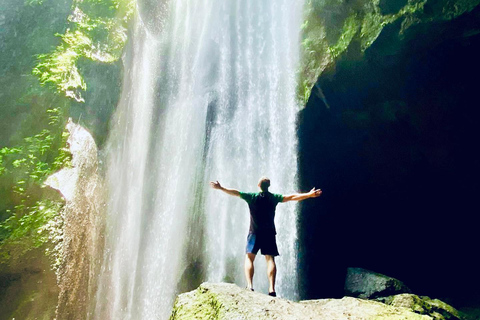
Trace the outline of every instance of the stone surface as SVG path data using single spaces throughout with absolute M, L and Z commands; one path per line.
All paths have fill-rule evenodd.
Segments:
M 50 268 L 50 262 L 44 254 L 42 250 L 31 250 L 28 255 L 28 259 L 21 259 L 18 264 L 14 264 L 7 273 L 4 269 L 0 274 L 0 320 L 25 319 L 50 320 L 54 319 L 59 291 L 57 286 L 55 273 Z
M 316 82 L 326 68 L 334 66 L 342 54 L 356 54 L 358 60 L 370 46 L 374 43 L 384 30 L 393 26 L 396 30 L 396 38 L 400 40 L 408 29 L 415 26 L 435 25 L 440 21 L 452 20 L 471 11 L 480 4 L 479 0 L 452 1 L 446 0 L 387 0 L 375 1 L 363 0 L 353 1 L 340 0 L 332 2 L 319 0 L 311 0 L 305 2 L 305 21 L 302 28 L 301 65 L 298 90 L 298 97 L 300 101 L 307 102 L 312 91 L 317 95 L 327 104 L 324 94 Z M 396 47 L 393 44 L 390 50 Z
M 86 319 L 88 300 L 94 290 L 93 275 L 97 273 L 93 261 L 94 257 L 99 256 L 99 247 L 94 244 L 99 243 L 102 220 L 102 211 L 104 207 L 104 192 L 103 181 L 98 173 L 97 147 L 90 133 L 84 128 L 74 123 L 70 120 L 67 125 L 67 129 L 70 135 L 68 141 L 70 151 L 72 155 L 72 168 L 65 168 L 47 179 L 46 185 L 59 191 L 66 201 L 63 214 L 64 219 L 62 261 L 58 271 L 58 285 L 60 290 L 57 309 L 57 319 Z
M 426 296 L 419 296 L 412 294 L 401 294 L 393 296 L 380 298 L 376 300 L 395 307 L 401 307 L 409 309 L 419 314 L 427 314 L 436 320 L 460 320 L 466 318 L 459 311 L 441 300 L 436 299 L 432 299 Z
M 299 113 L 299 180 L 301 186 L 321 186 L 326 194 L 320 201 L 302 202 L 299 218 L 299 243 L 304 246 L 299 271 L 305 290 L 304 297 L 325 297 L 342 294 L 337 288 L 344 280 L 343 267 L 360 266 L 395 276 L 422 294 L 448 299 L 455 306 L 462 309 L 467 301 L 470 308 L 480 304 L 479 287 L 478 266 L 472 258 L 459 259 L 443 259 L 432 268 L 432 257 L 443 257 L 447 247 L 459 257 L 471 257 L 478 249 L 476 216 L 469 208 L 475 207 L 479 190 L 476 158 L 457 150 L 470 150 L 477 142 L 480 113 L 478 106 L 478 83 L 469 79 L 477 79 L 480 68 L 480 6 L 468 11 L 477 1 L 427 1 L 413 14 L 405 12 L 405 16 L 385 25 L 376 40 L 362 53 L 362 30 L 350 38 L 357 21 L 363 20 L 368 28 L 366 36 L 375 34 L 377 17 L 383 19 L 399 10 L 395 3 L 408 6 L 418 1 L 383 0 L 370 4 L 372 14 L 362 14 L 364 1 L 311 1 L 320 3 L 317 11 L 328 19 L 329 25 L 314 34 L 313 24 L 304 31 L 313 30 L 307 37 L 320 40 L 312 43 L 322 47 L 322 30 L 326 30 L 325 39 L 332 34 L 332 45 L 337 48 L 342 38 L 347 48 L 318 78 L 306 108 Z M 438 237 L 438 230 L 448 230 L 449 237 Z M 446 186 L 456 186 L 450 190 L 447 197 L 443 196 Z M 316 86 L 321 88 L 323 95 L 317 94 Z M 448 14 L 453 20 L 443 20 Z M 304 70 L 312 72 L 310 65 Z M 342 34 L 333 38 L 333 33 Z
M 329 299 L 294 302 L 280 298 L 273 298 L 265 294 L 249 291 L 232 284 L 221 283 L 217 284 L 203 283 L 199 288 L 193 291 L 179 295 L 175 303 L 170 320 L 203 319 L 223 319 L 227 320 L 258 319 L 279 319 L 284 320 L 303 319 L 326 319 L 330 320 L 343 319 L 356 320 L 379 319 L 427 320 L 432 318 L 428 316 L 414 313 L 404 308 L 393 307 L 376 301 L 371 301 L 348 297 L 340 299 Z
M 345 293 L 350 296 L 368 299 L 369 298 L 373 298 L 403 293 L 409 293 L 412 291 L 402 282 L 394 278 L 393 278 L 361 268 L 349 268 L 345 282 Z

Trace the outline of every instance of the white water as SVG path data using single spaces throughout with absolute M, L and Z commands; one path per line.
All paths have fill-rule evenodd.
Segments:
M 93 319 L 167 319 L 176 293 L 180 290 L 197 285 L 199 281 L 232 281 L 244 287 L 243 263 L 245 242 L 248 230 L 248 207 L 243 200 L 229 196 L 208 187 L 208 181 L 217 179 L 226 186 L 245 191 L 256 191 L 259 177 L 266 174 L 272 181 L 271 191 L 285 194 L 296 190 L 296 141 L 295 122 L 298 109 L 295 96 L 302 0 L 239 0 L 235 1 L 215 0 L 194 1 L 178 0 L 169 2 L 161 16 L 162 31 L 150 34 L 138 18 L 126 64 L 123 94 L 113 125 L 109 146 L 108 172 L 109 192 L 107 231 L 105 238 L 105 254 L 92 313 Z M 276 220 L 280 255 L 278 259 L 277 293 L 293 300 L 298 296 L 296 264 L 296 208 L 294 204 L 278 204 Z M 258 255 L 254 283 L 257 291 L 267 292 L 264 258 Z

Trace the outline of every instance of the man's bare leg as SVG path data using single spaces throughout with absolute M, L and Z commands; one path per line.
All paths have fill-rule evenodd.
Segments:
M 246 254 L 245 263 L 245 274 L 247 282 L 247 286 L 249 289 L 253 289 L 253 285 L 254 267 L 254 262 L 256 255 L 252 253 L 248 253 Z
M 267 264 L 267 273 L 269 281 L 269 293 L 274 292 L 275 292 L 275 287 L 276 271 L 276 266 L 274 258 L 274 256 L 270 255 L 265 255 L 266 260 Z

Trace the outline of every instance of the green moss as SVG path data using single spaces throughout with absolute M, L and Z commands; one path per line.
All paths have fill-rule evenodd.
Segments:
M 329 51 L 331 55 L 336 59 L 341 53 L 345 51 L 357 33 L 361 24 L 361 21 L 356 13 L 351 15 L 345 21 L 340 38 L 334 46 L 329 47 Z
M 199 287 L 198 289 L 190 294 L 194 295 L 194 303 L 183 304 L 177 299 L 171 315 L 169 319 L 174 320 L 180 319 L 185 320 L 211 320 L 224 319 L 223 306 L 216 294 L 213 293 L 202 287 Z
M 480 0 L 409 0 L 407 4 L 395 13 L 383 15 L 380 8 L 380 0 L 335 1 L 317 0 L 307 0 L 305 6 L 305 21 L 302 27 L 303 40 L 302 45 L 302 53 L 297 94 L 299 101 L 306 103 L 310 95 L 312 88 L 320 75 L 327 66 L 331 64 L 349 49 L 354 42 L 360 43 L 360 49 L 358 54 L 363 54 L 377 39 L 385 26 L 401 20 L 400 36 L 409 28 L 417 24 L 431 22 L 437 20 L 448 20 L 453 19 L 466 12 L 470 11 L 480 4 Z M 338 17 L 343 24 L 340 35 L 336 38 L 331 36 L 339 33 L 330 20 L 327 24 L 328 19 L 333 20 L 329 15 Z M 333 43 L 329 43 L 328 39 L 338 39 Z
M 401 307 L 409 309 L 416 313 L 423 315 L 427 315 L 431 317 L 435 320 L 460 319 L 466 318 L 463 314 L 451 306 L 444 302 L 437 299 L 432 299 L 426 296 L 419 296 L 412 294 L 402 294 L 379 299 L 385 303 L 397 307 Z
M 300 103 L 305 104 L 310 96 L 311 90 L 317 79 L 327 64 L 332 60 L 328 48 L 328 43 L 326 39 L 326 33 L 325 28 L 320 19 L 318 18 L 315 5 L 315 1 L 311 0 L 307 0 L 305 6 L 305 10 L 304 14 L 306 18 L 302 26 L 301 66 L 297 76 L 299 84 L 297 88 L 297 98 Z
M 361 42 L 361 50 L 364 51 L 376 40 L 383 28 L 387 23 L 386 19 L 379 12 L 378 3 L 374 6 L 372 6 L 371 10 L 365 14 L 361 28 L 360 36 Z

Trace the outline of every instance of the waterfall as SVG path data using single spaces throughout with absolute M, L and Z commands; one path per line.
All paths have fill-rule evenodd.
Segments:
M 176 293 L 194 288 L 201 281 L 230 281 L 245 287 L 243 271 L 244 250 L 249 220 L 248 205 L 238 197 L 230 197 L 208 186 L 209 180 L 219 180 L 223 185 L 249 192 L 256 191 L 258 179 L 265 174 L 272 180 L 271 192 L 287 194 L 296 190 L 296 137 L 295 124 L 298 107 L 295 97 L 303 0 L 270 1 L 266 0 L 207 0 L 199 1 L 177 0 L 162 4 L 162 10 L 149 10 L 139 6 L 147 15 L 138 14 L 125 60 L 125 74 L 121 100 L 114 118 L 108 145 L 107 175 L 109 191 L 104 253 L 95 300 L 91 310 L 91 319 L 168 319 Z M 278 258 L 277 293 L 283 297 L 294 299 L 298 297 L 296 263 L 296 204 L 278 204 L 276 213 L 277 238 L 280 254 Z M 258 292 L 267 292 L 266 266 L 262 255 L 257 256 L 254 284 Z

